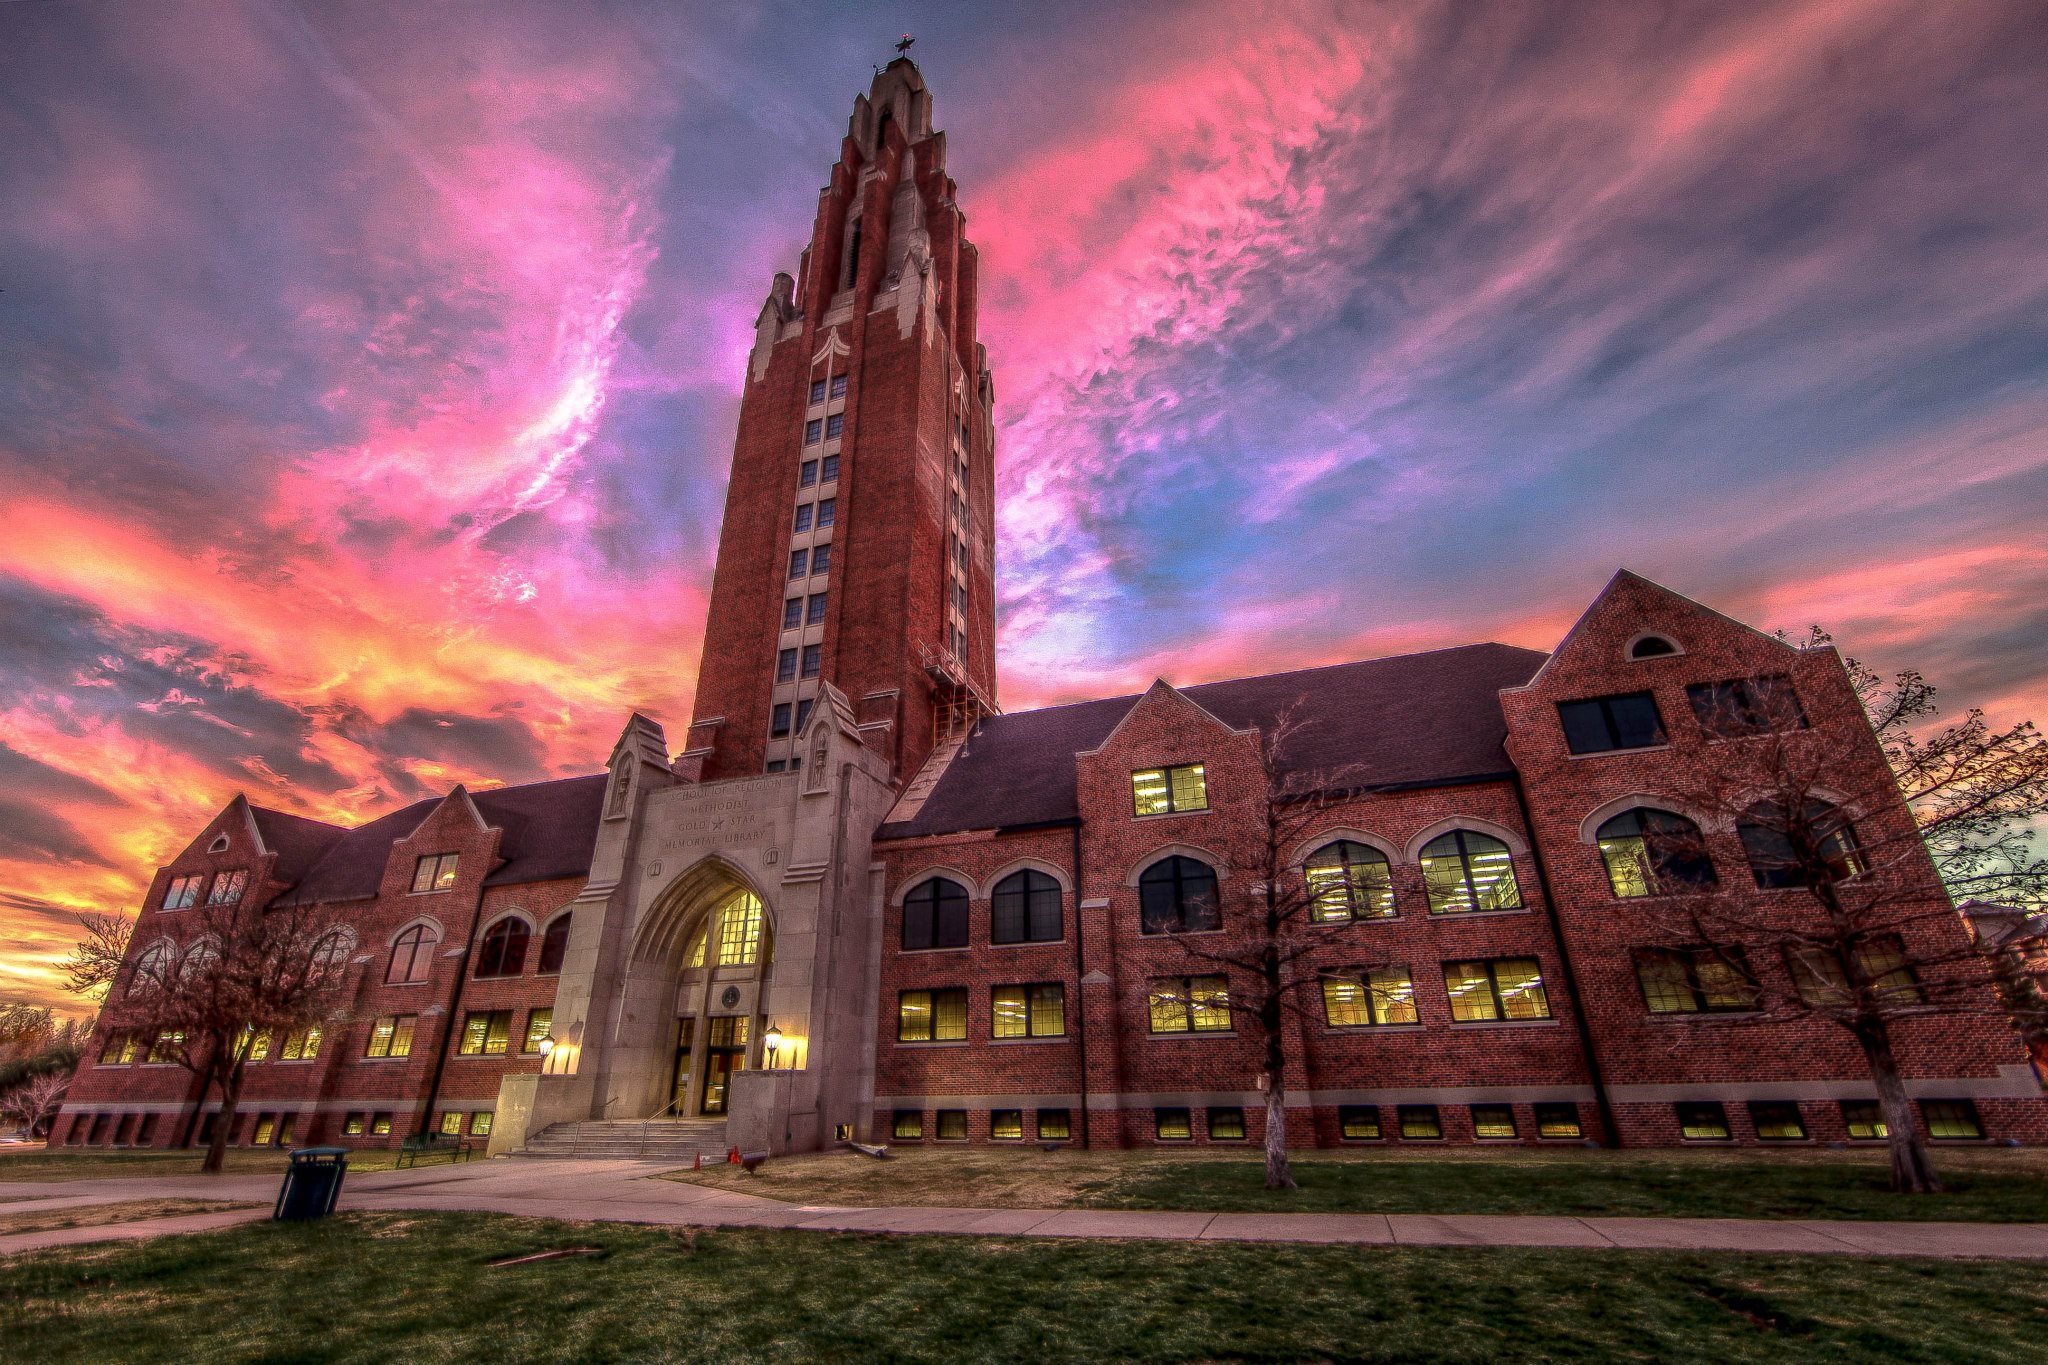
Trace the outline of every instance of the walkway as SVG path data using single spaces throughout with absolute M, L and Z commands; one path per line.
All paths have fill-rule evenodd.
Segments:
M 2048 1259 L 2048 1225 L 1904 1222 L 1178 1212 L 1158 1211 L 801 1206 L 741 1193 L 655 1178 L 668 1164 L 630 1161 L 494 1161 L 350 1175 L 344 1188 L 341 1209 L 478 1211 L 563 1220 L 884 1233 L 1206 1241 L 1286 1242 L 1372 1246 L 1504 1246 L 2025 1259 Z M 0 1183 L 0 1210 L 8 1214 L 148 1198 L 196 1198 L 258 1202 L 258 1208 L 105 1226 L 0 1236 L 0 1255 L 87 1242 L 189 1231 L 267 1217 L 279 1181 L 272 1175 L 211 1178 L 193 1175 L 86 1181 Z

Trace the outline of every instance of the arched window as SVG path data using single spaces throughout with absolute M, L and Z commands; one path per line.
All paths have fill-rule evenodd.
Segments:
M 512 977 L 522 975 L 531 932 L 524 920 L 509 915 L 494 924 L 484 934 L 475 973 L 478 978 Z
M 1798 814 L 1788 811 L 1781 803 L 1768 799 L 1748 808 L 1737 827 L 1757 885 L 1762 888 L 1780 888 L 1846 880 L 1867 870 L 1852 826 L 1843 812 L 1823 800 L 1810 800 Z
M 689 968 L 703 968 L 706 964 L 706 951 L 709 923 L 708 919 L 696 929 L 686 953 L 686 963 Z
M 346 929 L 335 929 L 322 936 L 315 944 L 311 954 L 311 975 L 317 980 L 336 980 L 345 969 L 354 942 Z
M 1220 902 L 1215 872 L 1205 862 L 1175 854 L 1155 862 L 1142 873 L 1139 882 L 1141 909 L 1141 932 L 1148 934 L 1213 930 L 1221 928 Z
M 1509 848 L 1500 840 L 1473 830 L 1456 829 L 1439 836 L 1424 846 L 1420 856 L 1430 914 L 1443 914 L 1516 909 L 1523 906 Z
M 134 964 L 126 994 L 131 997 L 161 988 L 165 984 L 170 964 L 170 952 L 166 944 L 159 942 L 150 946 L 139 955 Z
M 1054 878 L 1041 871 L 1025 869 L 1005 877 L 994 887 L 991 916 L 991 941 L 996 944 L 1057 941 L 1063 937 L 1061 888 Z
M 957 883 L 945 877 L 930 877 L 911 890 L 903 901 L 902 946 L 904 950 L 963 947 L 968 943 L 968 892 Z
M 1615 897 L 1625 899 L 1677 894 L 1705 889 L 1716 884 L 1717 877 L 1698 825 L 1683 816 L 1653 808 L 1635 808 L 1612 817 L 1599 827 L 1596 837 Z
M 178 967 L 178 975 L 181 980 L 190 980 L 200 976 L 221 961 L 222 955 L 218 944 L 210 938 L 203 938 L 190 946 L 181 957 Z
M 539 974 L 557 974 L 561 972 L 568 945 L 572 918 L 571 914 L 566 913 L 558 916 L 548 924 L 543 937 L 537 968 Z
M 741 966 L 754 964 L 759 960 L 762 932 L 762 906 L 760 901 L 750 893 L 741 895 L 728 904 L 721 913 L 718 952 L 718 966 Z
M 1348 840 L 1339 840 L 1322 847 L 1308 858 L 1304 874 L 1311 898 L 1310 917 L 1317 923 L 1341 922 L 1357 919 L 1392 917 L 1395 913 L 1391 868 L 1386 856 L 1371 846 Z
M 1633 642 L 1629 650 L 1629 658 L 1634 659 L 1643 659 L 1674 655 L 1680 652 L 1674 642 L 1662 635 L 1647 635 Z
M 427 980 L 431 971 L 433 953 L 440 941 L 440 934 L 432 926 L 421 924 L 406 929 L 394 940 L 385 978 L 386 984 L 414 983 Z

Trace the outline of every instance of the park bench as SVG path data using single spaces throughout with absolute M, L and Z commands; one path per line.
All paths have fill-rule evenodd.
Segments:
M 416 1166 L 422 1157 L 446 1157 L 451 1164 L 472 1159 L 481 1145 L 471 1140 L 430 1133 L 407 1136 L 400 1144 L 397 1168 Z

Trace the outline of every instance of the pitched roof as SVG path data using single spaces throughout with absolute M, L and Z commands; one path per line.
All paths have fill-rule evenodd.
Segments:
M 265 848 L 278 855 L 272 876 L 280 881 L 296 884 L 348 831 L 339 826 L 253 805 L 249 809 Z
M 487 823 L 504 831 L 498 852 L 506 861 L 483 879 L 486 886 L 533 882 L 588 874 L 608 776 L 599 774 L 469 793 Z M 307 903 L 370 898 L 377 894 L 393 843 L 410 835 L 445 798 L 431 798 L 411 804 L 342 834 L 291 891 L 279 897 L 279 903 Z
M 1528 681 L 1548 656 L 1539 651 L 1488 643 L 1181 688 L 1185 695 L 1234 729 L 1267 728 L 1292 705 L 1299 728 L 1276 757 L 1282 778 L 1346 771 L 1346 785 L 1381 788 L 1461 781 L 1505 774 L 1512 769 L 1503 747 L 1507 729 L 1497 694 Z M 1098 748 L 1140 698 L 1127 696 L 986 718 L 959 751 L 913 819 L 883 824 L 878 838 L 903 838 L 973 829 L 1008 828 L 1073 820 L 1078 815 L 1074 755 Z

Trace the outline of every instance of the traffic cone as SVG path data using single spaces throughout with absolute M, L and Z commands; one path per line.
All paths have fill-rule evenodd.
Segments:
M 693 1170 L 701 1171 L 702 1167 L 702 1153 L 700 1151 L 695 1154 L 693 1166 Z
M 727 1159 L 727 1164 L 739 1164 L 741 1160 L 740 1152 L 737 1145 L 733 1145 L 729 1151 Z

